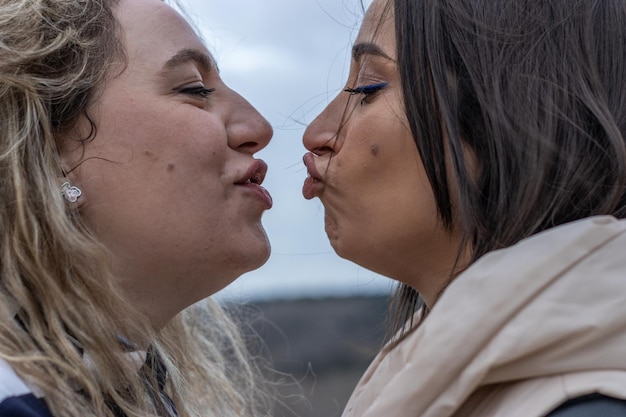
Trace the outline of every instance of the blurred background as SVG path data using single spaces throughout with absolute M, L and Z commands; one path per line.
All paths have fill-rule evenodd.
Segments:
M 388 298 L 393 288 L 391 281 L 339 258 L 330 247 L 323 228 L 323 208 L 319 200 L 305 201 L 300 191 L 307 172 L 301 160 L 305 150 L 301 142 L 304 129 L 344 86 L 350 63 L 350 50 L 361 20 L 370 0 L 259 0 L 179 0 L 184 12 L 193 21 L 217 60 L 223 81 L 251 102 L 275 128 L 271 144 L 257 155 L 268 163 L 269 169 L 264 185 L 273 196 L 274 206 L 262 219 L 272 245 L 272 255 L 265 266 L 245 275 L 215 296 L 224 304 L 242 306 L 252 322 L 252 330 L 263 338 L 279 379 L 284 403 L 276 417 L 339 417 L 354 386 L 382 343 Z
M 235 315 L 243 318 L 252 336 L 249 340 L 252 350 L 271 365 L 266 375 L 274 382 L 279 402 L 272 417 L 336 417 L 340 416 L 353 389 L 382 344 L 385 331 L 384 326 L 388 300 L 386 296 L 370 296 L 351 296 L 268 300 L 237 305 Z M 259 341 L 262 345 L 259 351 Z

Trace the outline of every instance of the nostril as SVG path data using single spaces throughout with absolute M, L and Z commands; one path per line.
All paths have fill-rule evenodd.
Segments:
M 258 148 L 258 143 L 253 141 L 250 141 L 243 143 L 238 146 L 239 149 L 244 150 L 251 149 L 251 150 L 256 148 L 257 146 Z
M 322 155 L 335 152 L 334 151 L 334 148 L 330 146 L 320 146 L 322 147 L 317 147 L 311 150 L 311 152 L 317 155 Z

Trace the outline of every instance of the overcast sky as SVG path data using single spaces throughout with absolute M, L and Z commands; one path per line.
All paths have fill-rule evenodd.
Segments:
M 258 270 L 246 274 L 217 295 L 230 298 L 283 297 L 390 291 L 390 281 L 336 256 L 329 244 L 323 229 L 323 208 L 319 200 L 305 201 L 300 190 L 307 173 L 301 160 L 305 150 L 301 141 L 304 128 L 341 89 L 348 71 L 351 45 L 356 35 L 363 11 L 359 0 L 182 0 L 182 4 L 201 32 L 209 48 L 214 53 L 225 83 L 245 97 L 267 118 L 274 128 L 274 136 L 269 146 L 257 155 L 269 164 L 269 171 L 264 184 L 273 196 L 274 206 L 262 219 L 272 244 L 272 254 L 269 262 Z

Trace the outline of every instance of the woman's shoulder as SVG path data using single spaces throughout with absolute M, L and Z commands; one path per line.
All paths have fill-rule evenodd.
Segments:
M 43 400 L 37 396 L 15 372 L 9 364 L 0 358 L 0 417 L 53 417 Z
M 626 401 L 598 394 L 592 394 L 570 400 L 563 404 L 545 417 L 595 417 L 599 416 L 606 417 L 626 417 Z

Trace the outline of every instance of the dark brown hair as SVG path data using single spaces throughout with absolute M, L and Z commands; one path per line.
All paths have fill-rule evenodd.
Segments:
M 555 226 L 594 215 L 611 215 L 621 218 L 626 216 L 626 153 L 624 141 L 626 123 L 626 1 L 616 0 L 390 0 L 394 9 L 398 64 L 407 119 L 435 196 L 440 220 L 450 230 L 458 227 L 463 237 L 463 247 L 470 248 L 472 262 L 491 251 L 511 245 L 529 236 Z M 397 324 L 411 315 L 418 301 L 416 291 L 403 285 L 396 296 Z M 477 169 L 469 170 L 467 153 L 475 158 Z M 445 167 L 446 156 L 451 163 L 447 173 Z

